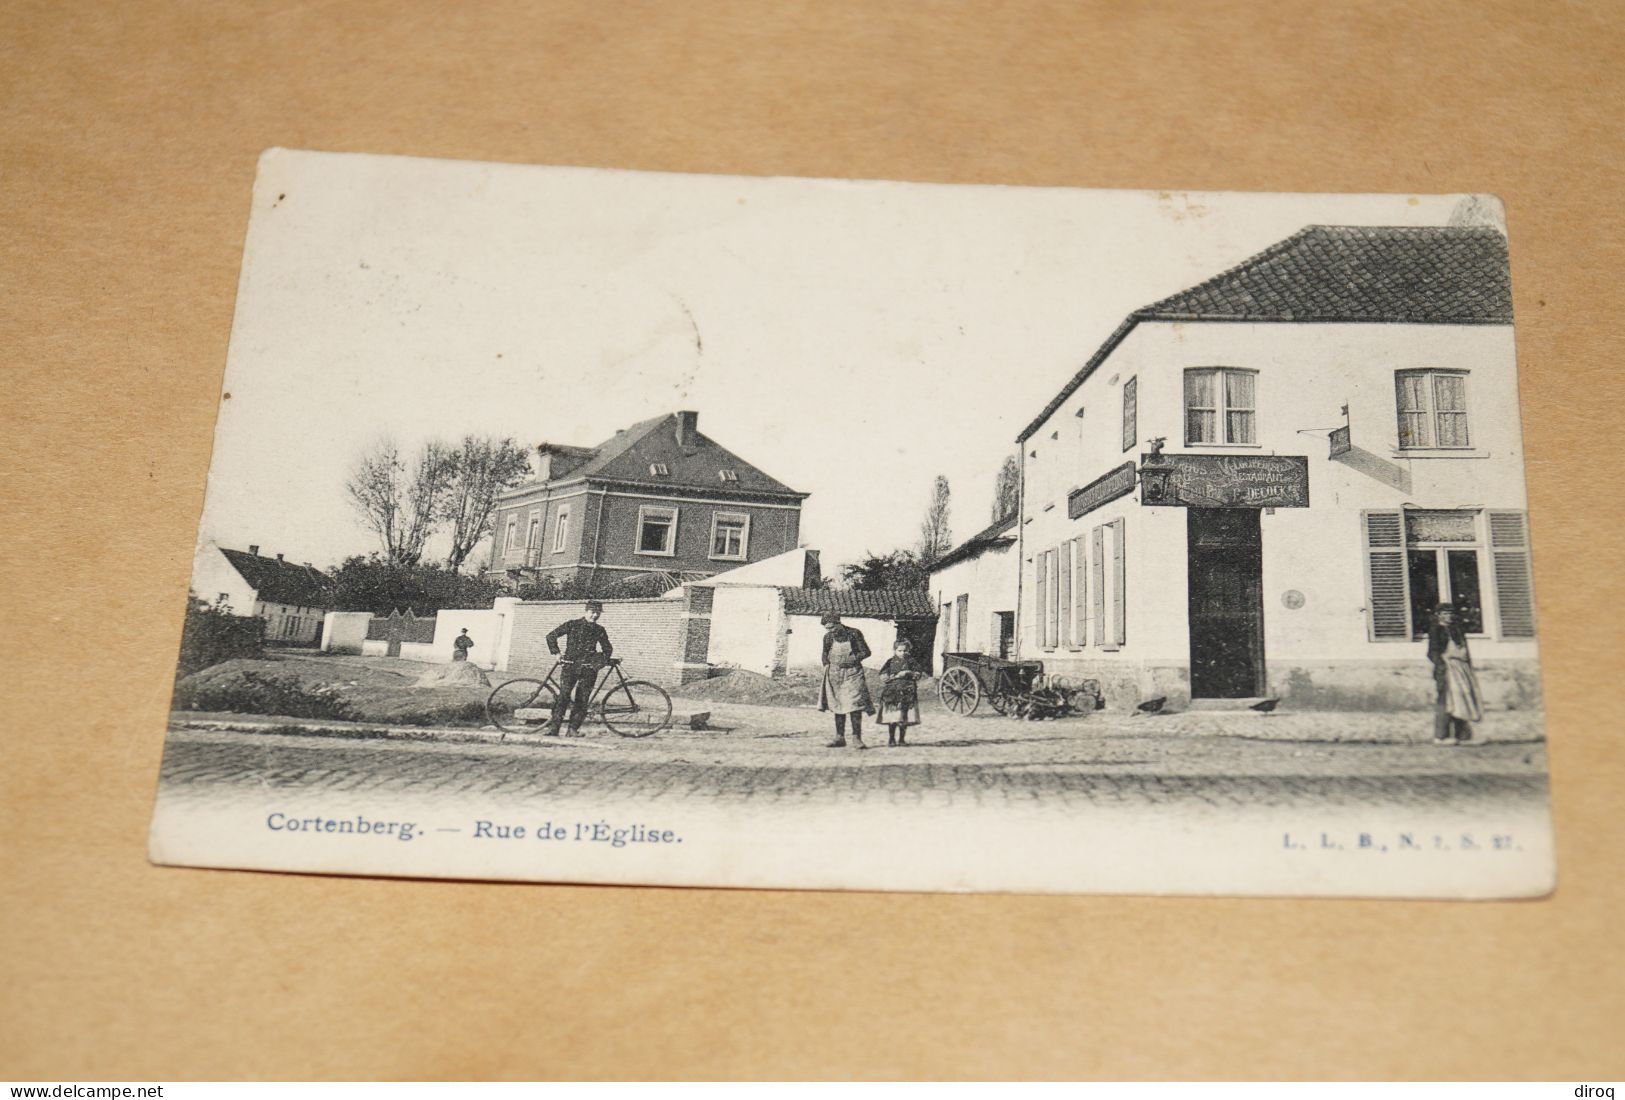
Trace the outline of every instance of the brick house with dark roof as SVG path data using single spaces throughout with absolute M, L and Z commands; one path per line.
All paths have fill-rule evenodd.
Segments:
M 258 545 L 250 545 L 246 551 L 220 547 L 206 542 L 195 556 L 191 586 L 195 597 L 239 615 L 264 619 L 267 642 L 307 645 L 318 642 L 324 617 L 333 607 L 331 579 L 311 564 L 286 561 L 282 555 L 262 556 Z
M 1022 491 L 1015 555 L 1017 654 L 1060 674 L 1095 677 L 1123 701 L 1165 696 L 1172 706 L 1268 696 L 1303 706 L 1431 706 L 1433 686 L 1424 643 L 1431 609 L 1441 599 L 1461 607 L 1488 697 L 1527 703 L 1538 690 L 1507 246 L 1494 227 L 1308 226 L 1224 272 L 1129 314 L 1021 433 Z
M 700 579 L 794 549 L 800 540 L 800 508 L 808 494 L 794 490 L 699 431 L 697 412 L 681 411 L 634 424 L 594 448 L 545 443 L 536 447 L 532 479 L 498 497 L 490 573 L 517 585 L 547 577 L 584 582 L 610 593 L 647 580 Z

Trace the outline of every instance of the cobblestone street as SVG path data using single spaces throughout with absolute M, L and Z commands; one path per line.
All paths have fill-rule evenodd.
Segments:
M 1470 748 L 1438 748 L 1427 741 L 1427 713 L 1375 715 L 1201 712 L 1151 717 L 1108 716 L 1034 724 L 984 715 L 964 719 L 931 710 L 907 748 L 886 748 L 884 730 L 867 732 L 869 751 L 829 749 L 829 717 L 806 709 L 710 705 L 712 730 L 672 730 L 643 740 L 620 739 L 599 728 L 584 740 L 506 739 L 481 731 L 411 732 L 369 739 L 305 730 L 285 720 L 211 724 L 176 716 L 161 772 L 167 798 L 213 797 L 238 789 L 529 799 L 603 792 L 645 801 L 704 799 L 714 803 L 836 803 L 856 800 L 898 803 L 1153 807 L 1178 803 L 1214 807 L 1500 807 L 1544 798 L 1546 764 L 1537 715 L 1498 713 L 1480 727 L 1484 743 Z

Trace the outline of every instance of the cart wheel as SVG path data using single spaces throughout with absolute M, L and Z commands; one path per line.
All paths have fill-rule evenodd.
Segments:
M 966 668 L 956 667 L 945 672 L 939 682 L 939 697 L 945 707 L 951 711 L 962 716 L 974 713 L 981 699 L 981 688 L 979 682 Z
M 1009 714 L 1012 704 L 1011 697 L 1003 692 L 995 691 L 988 695 L 988 701 L 995 712 L 1002 716 Z

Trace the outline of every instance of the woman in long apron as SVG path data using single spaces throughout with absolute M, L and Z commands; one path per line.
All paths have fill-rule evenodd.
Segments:
M 866 748 L 862 739 L 862 717 L 873 710 L 862 662 L 872 654 L 861 632 L 842 624 L 837 614 L 826 614 L 821 621 L 827 629 L 823 644 L 824 674 L 821 687 L 820 710 L 834 712 L 835 738 L 827 747 L 843 747 L 847 745 L 847 725 L 850 718 L 852 745 L 858 749 Z
M 1429 633 L 1428 658 L 1433 665 L 1437 692 L 1434 743 L 1444 745 L 1464 745 L 1472 742 L 1472 723 L 1483 719 L 1479 687 L 1471 662 L 1466 636 L 1454 606 L 1442 602 L 1437 606 Z

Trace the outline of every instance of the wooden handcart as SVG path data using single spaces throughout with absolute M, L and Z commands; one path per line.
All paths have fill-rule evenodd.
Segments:
M 1031 693 L 1034 678 L 1042 674 L 1043 664 L 1037 661 L 1013 662 L 979 653 L 949 653 L 942 654 L 944 670 L 939 680 L 938 695 L 945 708 L 959 715 L 972 715 L 985 697 L 995 712 L 1001 715 L 1011 713 L 1018 701 Z

